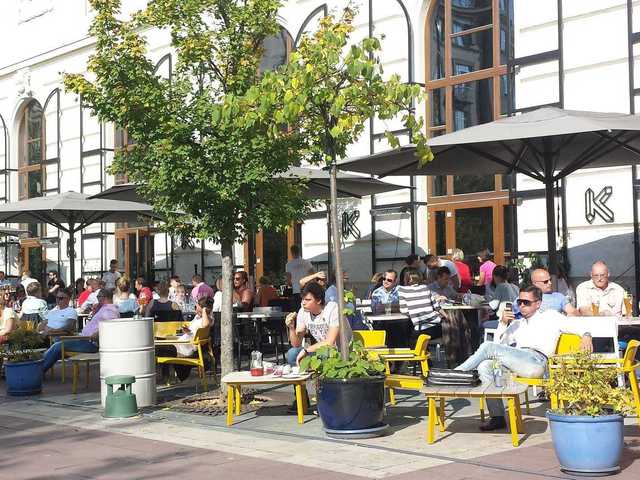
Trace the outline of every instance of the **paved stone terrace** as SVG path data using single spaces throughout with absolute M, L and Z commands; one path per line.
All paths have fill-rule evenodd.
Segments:
M 202 474 L 227 479 L 356 479 L 369 478 L 402 479 L 444 478 L 448 480 L 467 479 L 522 479 L 569 478 L 560 471 L 551 444 L 544 412 L 547 404 L 535 405 L 531 416 L 525 417 L 526 433 L 519 448 L 512 448 L 508 432 L 479 433 L 478 404 L 456 399 L 447 403 L 447 430 L 433 446 L 426 443 L 426 402 L 417 395 L 402 395 L 398 407 L 388 407 L 386 420 L 390 425 L 389 435 L 375 439 L 352 441 L 329 440 L 323 433 L 320 420 L 309 414 L 301 426 L 286 410 L 292 399 L 291 388 L 264 391 L 270 401 L 259 410 L 241 415 L 233 427 L 226 427 L 224 416 L 212 417 L 160 408 L 147 411 L 139 418 L 124 420 L 105 420 L 101 416 L 97 382 L 77 395 L 71 395 L 69 381 L 62 386 L 58 378 L 47 378 L 44 393 L 37 397 L 17 399 L 4 396 L 4 383 L 0 385 L 0 479 L 125 479 L 202 478 Z M 622 473 L 614 478 L 640 479 L 640 430 L 634 418 L 629 418 L 626 430 L 626 445 Z M 195 392 L 195 383 L 179 389 L 180 394 Z M 174 392 L 165 390 L 164 397 Z

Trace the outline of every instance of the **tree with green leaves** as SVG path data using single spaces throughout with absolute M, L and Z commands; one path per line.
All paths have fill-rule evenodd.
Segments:
M 264 91 L 276 92 L 283 107 L 276 112 L 276 123 L 286 124 L 300 136 L 306 158 L 309 162 L 331 167 L 331 200 L 330 212 L 332 237 L 334 241 L 334 258 L 336 285 L 338 293 L 341 332 L 345 329 L 343 283 L 336 201 L 337 197 L 336 179 L 337 161 L 345 157 L 347 147 L 357 141 L 371 117 L 384 120 L 401 118 L 403 125 L 410 132 L 421 162 L 428 162 L 433 158 L 422 130 L 422 120 L 415 115 L 415 103 L 425 99 L 420 86 L 403 83 L 397 74 L 385 78 L 379 54 L 381 46 L 379 38 L 366 38 L 358 43 L 352 43 L 349 38 L 354 29 L 353 22 L 356 10 L 347 6 L 340 19 L 330 15 L 322 19 L 316 32 L 303 38 L 284 69 L 266 74 L 260 87 Z M 340 349 L 344 361 L 348 356 L 348 346 L 344 335 L 340 335 L 341 341 Z M 400 146 L 398 139 L 387 130 L 384 135 L 393 148 Z
M 305 147 L 299 135 L 273 122 L 281 106 L 277 93 L 265 89 L 259 69 L 265 39 L 278 33 L 277 14 L 281 0 L 150 0 L 144 9 L 122 20 L 120 0 L 90 0 L 96 14 L 89 32 L 96 38 L 95 52 L 88 61 L 88 70 L 95 80 L 76 74 L 65 75 L 66 89 L 81 95 L 83 103 L 92 109 L 101 121 L 108 121 L 126 129 L 136 143 L 115 156 L 110 172 L 124 174 L 138 186 L 138 190 L 166 220 L 164 228 L 173 234 L 215 241 L 221 245 L 223 290 L 221 359 L 223 374 L 233 370 L 232 325 L 232 292 L 233 244 L 262 229 L 280 229 L 305 217 L 310 205 L 304 194 L 304 181 L 276 181 L 272 180 L 298 163 L 300 148 Z M 155 75 L 145 35 L 151 28 L 170 33 L 176 68 L 169 80 Z

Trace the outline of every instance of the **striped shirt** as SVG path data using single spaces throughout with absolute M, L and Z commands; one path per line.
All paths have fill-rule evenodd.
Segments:
M 441 317 L 439 312 L 440 306 L 428 286 L 421 284 L 416 285 L 398 287 L 398 291 L 400 307 L 400 311 L 409 315 L 415 330 L 421 330 L 426 328 L 431 325 L 440 323 Z

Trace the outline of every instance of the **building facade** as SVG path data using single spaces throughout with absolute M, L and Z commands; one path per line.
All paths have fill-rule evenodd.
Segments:
M 381 58 L 386 74 L 397 73 L 404 81 L 424 84 L 429 96 L 428 104 L 415 106 L 424 112 L 428 135 L 435 136 L 545 105 L 582 110 L 635 112 L 639 87 L 640 1 L 620 0 L 360 0 L 355 37 L 383 36 Z M 84 72 L 94 42 L 86 33 L 93 15 L 87 1 L 19 0 L 0 6 L 0 41 L 4 47 L 0 62 L 0 200 L 9 201 L 72 190 L 95 194 L 118 181 L 106 173 L 114 151 L 127 145 L 126 133 L 96 120 L 77 97 L 62 91 L 61 72 Z M 373 272 L 402 267 L 402 259 L 410 253 L 448 255 L 457 247 L 472 255 L 482 248 L 489 248 L 501 264 L 521 252 L 546 252 L 545 208 L 541 185 L 521 176 L 474 176 L 397 178 L 392 181 L 413 187 L 364 199 L 341 199 L 339 207 L 342 218 L 345 267 L 352 282 L 363 287 Z M 637 251 L 634 247 L 635 173 L 632 167 L 578 171 L 557 185 L 558 246 L 564 249 L 571 277 L 584 278 L 593 259 L 604 258 L 624 285 L 633 287 Z M 219 247 L 210 243 L 169 237 L 147 226 L 102 224 L 88 228 L 77 239 L 77 271 L 86 276 L 101 273 L 115 257 L 129 274 L 161 278 L 175 272 L 185 278 L 202 271 L 210 282 L 220 269 Z M 261 232 L 236 248 L 234 262 L 257 276 L 265 274 L 281 278 L 289 244 L 301 243 L 304 256 L 323 269 L 328 264 L 326 212 L 319 210 L 287 234 Z M 32 233 L 29 238 L 6 237 L 0 256 L 0 268 L 16 276 L 24 268 L 41 271 L 59 267 L 66 281 L 69 268 L 65 234 L 51 227 L 22 225 Z M 321 16 L 345 6 L 345 0 L 287 0 L 278 16 L 283 34 L 267 41 L 263 69 L 283 63 L 304 33 L 315 29 Z M 411 141 L 397 124 L 370 119 L 359 142 L 348 150 L 351 157 L 387 150 L 383 130 L 395 130 L 403 144 Z M 161 32 L 149 31 L 150 53 L 160 75 L 170 75 L 173 66 L 169 36 Z M 593 213 L 585 200 L 588 189 L 597 194 L 610 191 L 605 207 Z M 143 0 L 124 0 L 123 16 L 145 5 Z

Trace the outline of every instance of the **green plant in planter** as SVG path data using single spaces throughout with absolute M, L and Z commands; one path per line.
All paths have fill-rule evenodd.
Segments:
M 352 342 L 348 359 L 343 361 L 336 347 L 330 346 L 325 346 L 318 349 L 316 355 L 304 357 L 300 363 L 300 372 L 312 371 L 317 374 L 320 378 L 332 378 L 336 379 L 378 376 L 384 374 L 385 368 L 384 363 L 377 357 L 370 354 L 363 346 L 361 342 Z
M 44 346 L 43 337 L 37 332 L 33 330 L 17 329 L 9 334 L 6 346 L 5 358 L 7 362 L 21 362 L 38 360 L 42 358 L 43 353 L 37 350 Z
M 564 357 L 559 357 L 556 361 L 557 365 L 553 368 L 547 388 L 549 393 L 556 396 L 564 407 L 555 412 L 568 415 L 595 416 L 617 413 L 623 414 L 629 411 L 631 403 L 631 392 L 626 389 L 617 387 L 617 376 L 620 370 L 604 364 L 602 357 L 584 352 L 580 352 Z

